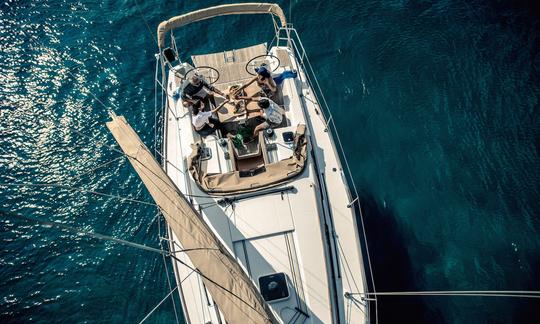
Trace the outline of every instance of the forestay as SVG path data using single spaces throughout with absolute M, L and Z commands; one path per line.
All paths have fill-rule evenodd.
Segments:
M 265 302 L 254 284 L 200 216 L 166 174 L 136 133 L 127 122 L 124 117 L 112 114 L 112 121 L 107 122 L 107 126 L 126 155 L 160 209 L 172 230 L 181 242 L 183 248 L 187 250 L 194 249 L 186 252 L 194 266 L 199 270 L 206 286 L 228 323 L 278 323 L 273 313 Z

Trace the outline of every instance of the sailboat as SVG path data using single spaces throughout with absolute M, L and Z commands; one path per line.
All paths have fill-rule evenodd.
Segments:
M 370 266 L 365 264 L 367 248 L 356 193 L 349 186 L 350 175 L 343 163 L 344 155 L 323 95 L 296 30 L 287 21 L 282 9 L 274 3 L 242 3 L 216 6 L 180 15 L 162 22 L 157 29 L 156 82 L 162 96 L 163 139 L 161 148 L 152 154 L 123 116 L 113 115 L 107 126 L 145 185 L 167 222 L 169 234 L 169 248 L 186 323 L 369 323 L 372 299 L 355 299 L 353 295 L 369 291 Z M 223 50 L 215 53 L 193 54 L 190 61 L 181 61 L 173 31 L 189 24 L 219 16 L 238 14 L 269 15 L 276 33 L 273 41 L 256 43 L 244 48 Z M 194 126 L 195 116 L 202 112 L 208 116 L 202 130 Z M 269 119 L 268 105 L 272 105 L 278 121 Z M 196 95 L 188 93 L 187 87 L 196 87 Z

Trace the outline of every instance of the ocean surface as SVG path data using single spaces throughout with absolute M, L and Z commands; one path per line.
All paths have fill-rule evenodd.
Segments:
M 530 1 L 338 1 L 279 2 L 300 34 L 329 102 L 361 197 L 377 291 L 424 290 L 540 290 L 540 40 L 540 10 Z M 152 37 L 159 22 L 177 14 L 220 3 L 216 1 L 102 1 L 7 1 L 0 3 L 0 183 L 55 183 L 145 201 L 152 201 L 129 164 L 109 146 L 115 144 L 105 125 L 109 108 L 126 117 L 147 144 L 154 148 L 154 73 L 156 46 Z M 0 187 L 0 323 L 36 322 L 41 323 L 138 323 L 168 292 L 170 265 L 159 255 L 16 218 L 22 214 L 159 248 L 159 234 L 164 228 L 152 206 L 55 187 Z M 380 323 L 540 323 L 540 301 L 522 299 L 461 297 L 379 297 Z M 270 18 L 246 16 L 218 18 L 175 32 L 182 55 L 237 48 L 273 38 Z M 149 323 L 175 323 L 175 309 L 180 306 L 178 298 L 166 301 L 148 318 Z

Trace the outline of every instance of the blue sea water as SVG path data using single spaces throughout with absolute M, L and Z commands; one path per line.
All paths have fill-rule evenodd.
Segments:
M 540 78 L 540 10 L 533 3 L 502 1 L 341 1 L 280 1 L 300 34 L 331 106 L 362 201 L 376 285 L 378 291 L 423 290 L 540 290 L 540 119 L 539 114 Z M 141 12 L 153 33 L 161 19 L 221 2 L 216 1 L 176 2 L 111 0 L 107 1 L 11 1 L 0 3 L 0 183 L 43 182 L 64 184 L 147 201 L 152 200 L 124 158 L 100 168 L 93 169 L 120 156 L 107 146 L 115 144 L 103 123 L 108 120 L 107 110 L 99 102 L 125 116 L 148 145 L 154 145 L 154 96 L 153 83 L 156 46 L 141 16 Z M 0 322 L 112 322 L 119 323 L 140 321 L 168 292 L 167 272 L 172 268 L 158 255 L 13 218 L 13 213 L 26 215 L 157 247 L 162 229 L 153 207 L 58 188 L 0 187 Z M 540 323 L 540 301 L 502 298 L 380 297 L 379 318 L 382 324 L 403 321 L 417 323 Z M 176 33 L 182 55 L 242 47 L 272 37 L 270 19 L 246 17 L 224 17 L 187 27 Z M 148 320 L 152 322 L 174 322 L 179 301 L 165 301 Z M 75 130 L 88 134 L 91 138 L 80 136 Z

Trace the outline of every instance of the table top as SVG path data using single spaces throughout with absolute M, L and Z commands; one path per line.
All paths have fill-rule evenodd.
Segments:
M 236 100 L 237 104 L 241 101 L 245 105 L 245 109 L 241 109 L 239 112 L 235 112 L 236 105 L 232 103 L 227 103 L 221 108 L 217 112 L 219 119 L 222 123 L 233 122 L 242 120 L 262 115 L 256 101 L 250 100 Z M 257 94 L 262 89 L 254 82 L 244 89 L 246 96 L 252 96 Z M 220 104 L 224 99 L 216 98 L 219 100 L 221 100 L 215 104 Z

